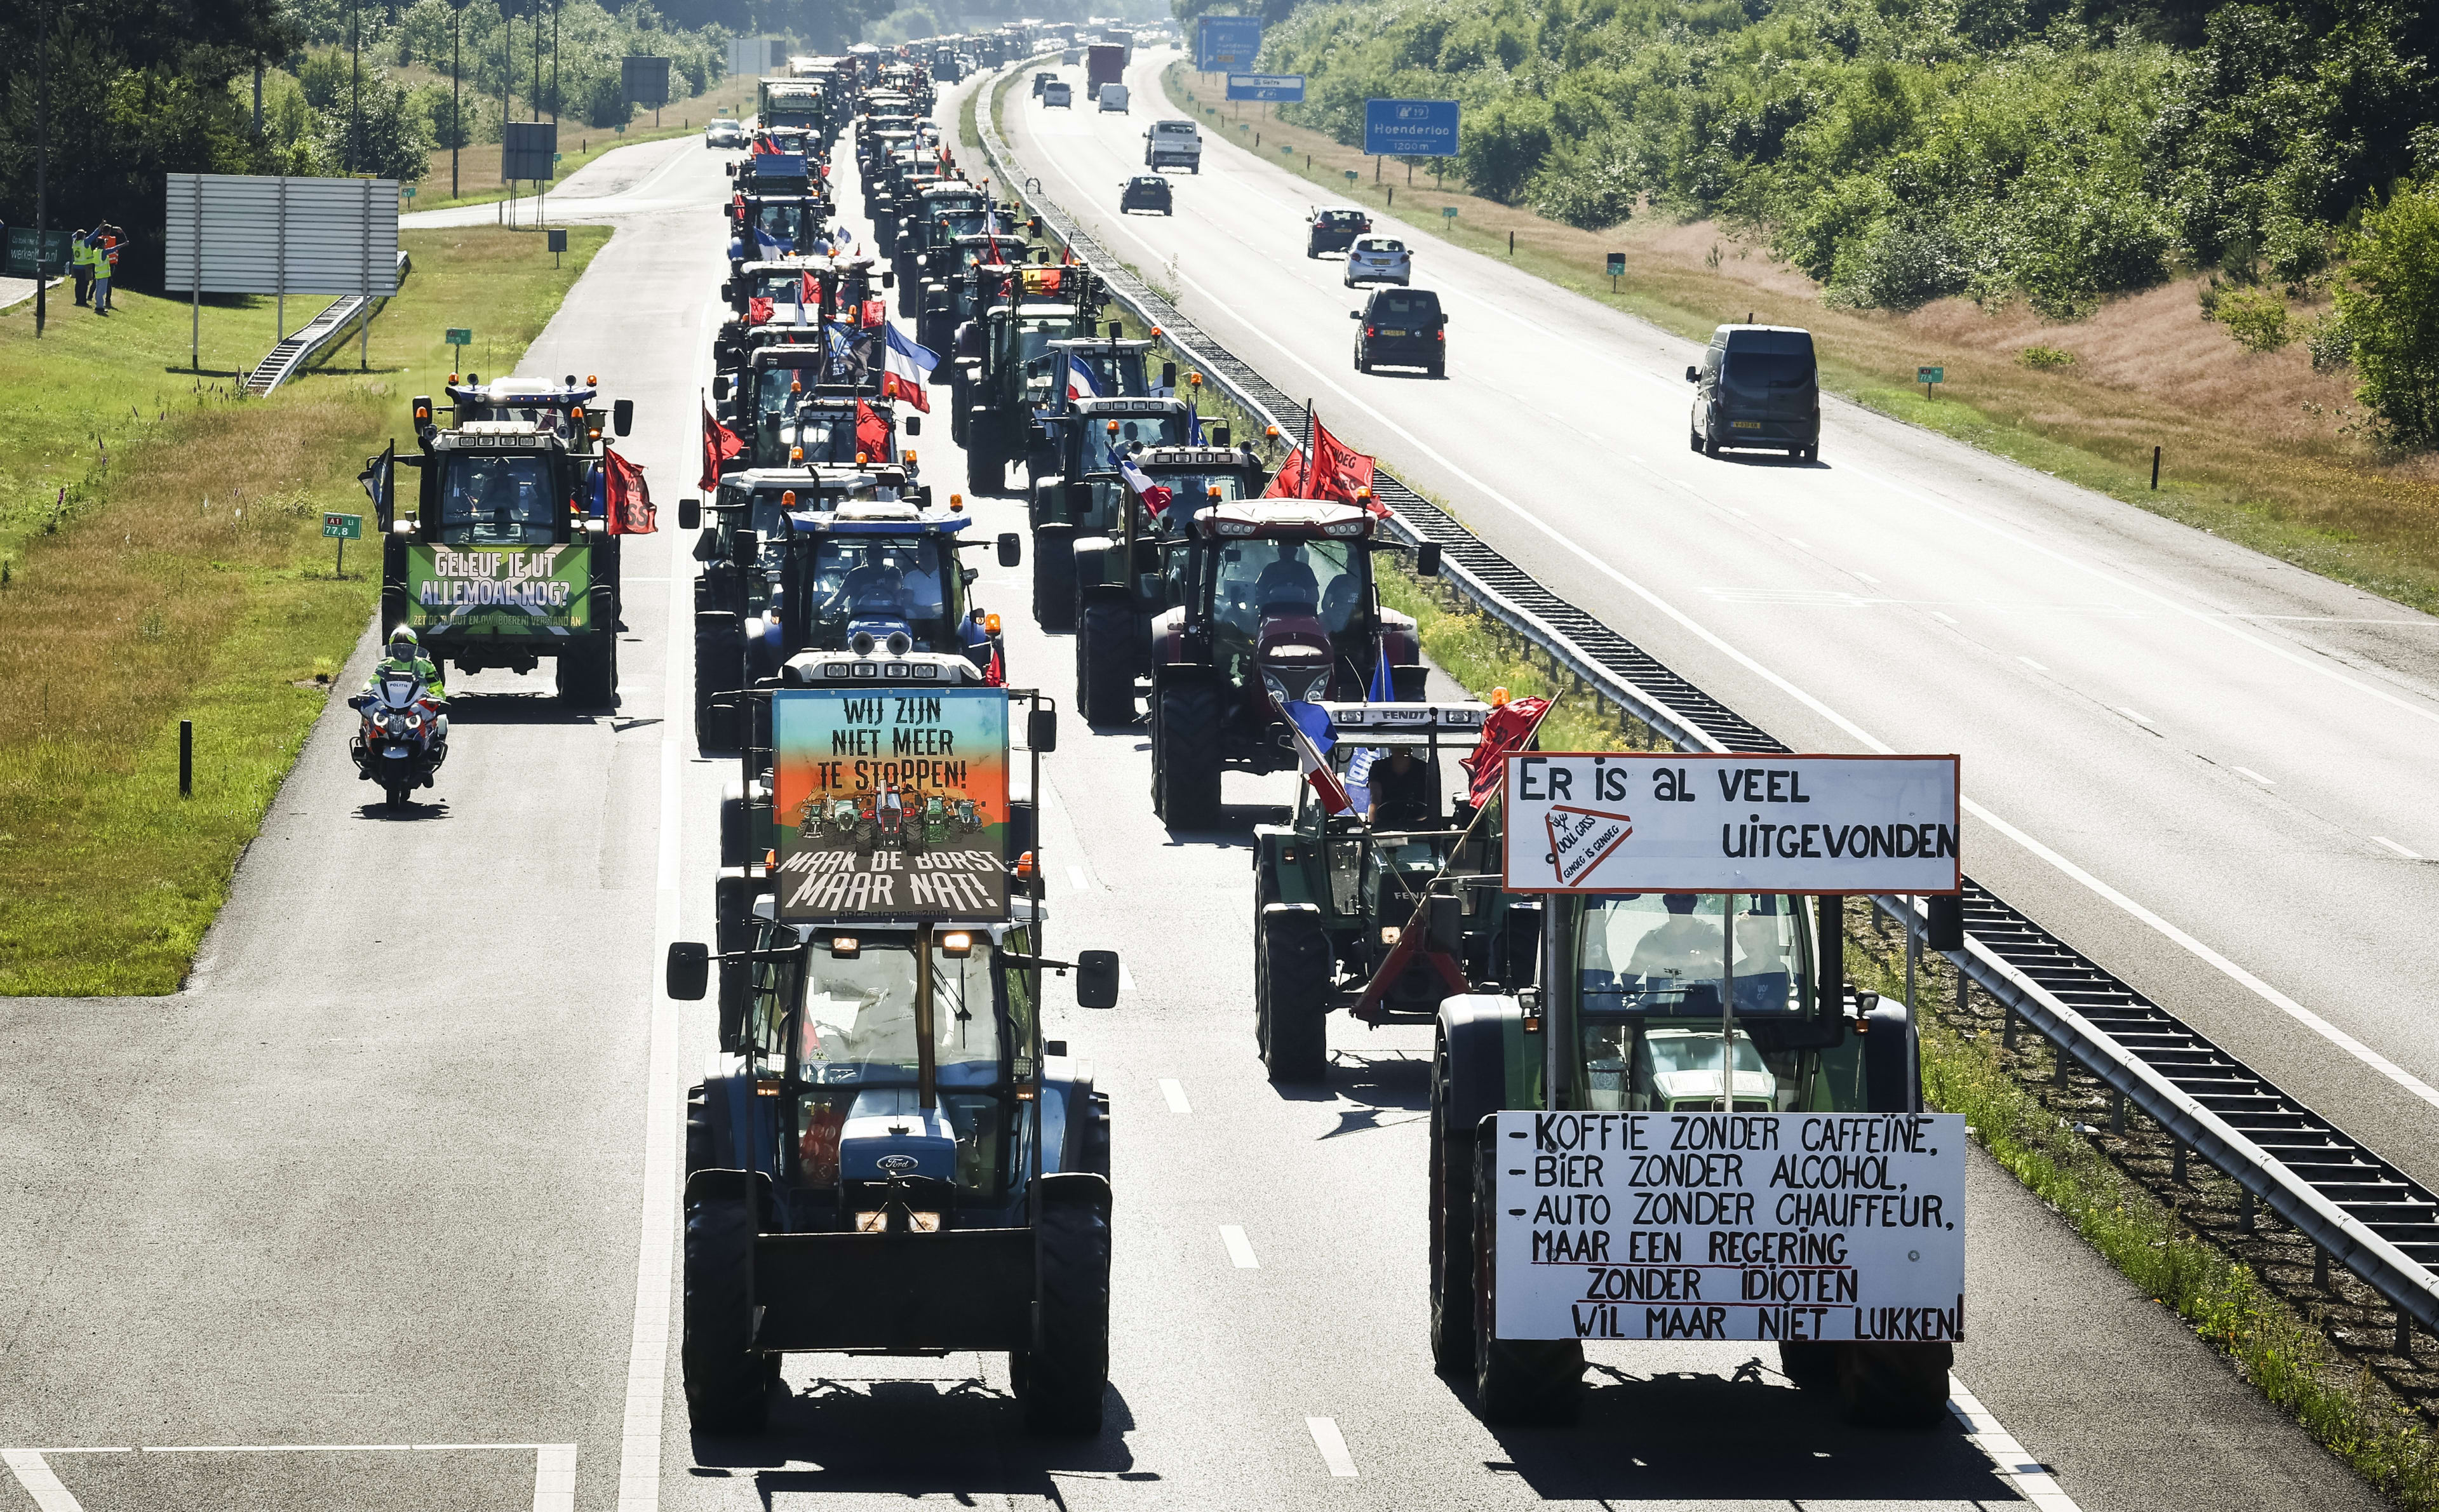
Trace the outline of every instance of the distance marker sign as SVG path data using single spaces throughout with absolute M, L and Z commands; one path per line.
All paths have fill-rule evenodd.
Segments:
M 1941 895 L 1960 892 L 1958 758 L 1952 756 L 1838 756 L 1518 753 L 1505 758 L 1504 887 L 1522 893 L 1748 893 Z
M 1914 1114 L 1544 1112 L 1509 1110 L 1496 1115 L 1495 1330 L 1500 1339 L 1953 1341 L 1964 1338 L 1965 1130 L 1963 1114 Z

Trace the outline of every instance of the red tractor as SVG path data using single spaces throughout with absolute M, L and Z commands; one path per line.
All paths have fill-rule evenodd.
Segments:
M 1436 577 L 1440 552 L 1435 543 L 1414 547 L 1376 535 L 1377 519 L 1365 508 L 1315 500 L 1262 498 L 1228 502 L 1203 508 L 1166 553 L 1173 605 L 1150 624 L 1152 681 L 1149 705 L 1155 809 L 1170 828 L 1207 828 L 1218 820 L 1222 772 L 1229 768 L 1263 773 L 1299 767 L 1284 706 L 1292 702 L 1423 699 L 1425 672 L 1414 620 L 1381 605 L 1370 561 L 1375 552 L 1413 550 L 1416 573 Z

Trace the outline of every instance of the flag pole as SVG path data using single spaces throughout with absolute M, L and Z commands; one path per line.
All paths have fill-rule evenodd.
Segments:
M 1314 435 L 1317 424 L 1317 415 L 1312 399 L 1308 398 L 1308 426 L 1303 452 L 1302 486 L 1304 498 L 1319 498 L 1313 488 L 1313 476 L 1315 469 L 1314 451 Z

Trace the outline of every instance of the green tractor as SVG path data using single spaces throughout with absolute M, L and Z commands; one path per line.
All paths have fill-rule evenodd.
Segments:
M 401 625 L 416 630 L 429 656 L 470 672 L 492 667 L 530 673 L 545 659 L 553 664 L 559 698 L 577 708 L 608 708 L 616 703 L 620 540 L 592 508 L 605 456 L 595 382 L 505 379 L 486 384 L 473 374 L 445 388 L 450 403 L 436 409 L 428 395 L 412 400 L 418 454 L 383 454 L 369 473 L 383 543 L 383 634 Z M 413 510 L 399 507 L 389 460 L 421 473 Z M 619 400 L 612 407 L 612 429 L 623 437 L 632 428 L 632 401 Z

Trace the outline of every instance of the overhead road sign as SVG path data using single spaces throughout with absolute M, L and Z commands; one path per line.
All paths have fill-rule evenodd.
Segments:
M 388 179 L 309 178 L 171 173 L 167 176 L 164 287 L 178 293 L 394 294 L 398 288 L 399 183 Z
M 1380 98 L 1365 100 L 1365 152 L 1369 154 L 1447 158 L 1458 154 L 1460 107 L 1458 101 Z
M 1946 895 L 1960 891 L 1958 757 L 1951 756 L 1839 756 L 1519 753 L 1507 757 L 1504 884 L 1509 891 L 1535 893 L 1747 893 Z
M 1248 68 L 1255 60 L 1260 50 L 1264 22 L 1260 17 L 1206 15 L 1198 20 L 1196 64 L 1199 71 L 1220 72 Z
M 1306 76 L 1228 73 L 1225 83 L 1225 98 L 1231 100 L 1284 102 L 1302 102 L 1305 98 Z

